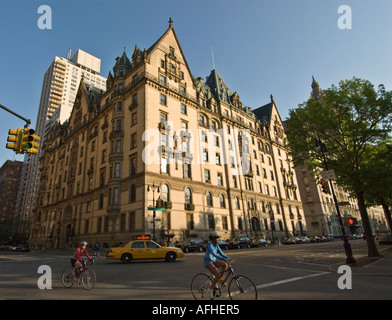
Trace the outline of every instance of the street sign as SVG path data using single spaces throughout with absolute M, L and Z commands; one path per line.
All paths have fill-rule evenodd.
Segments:
M 151 211 L 163 211 L 166 209 L 164 208 L 160 208 L 152 207 L 148 207 L 148 210 Z
M 335 179 L 335 174 L 334 170 L 327 170 L 329 171 L 324 171 L 322 174 L 322 178 L 325 180 Z

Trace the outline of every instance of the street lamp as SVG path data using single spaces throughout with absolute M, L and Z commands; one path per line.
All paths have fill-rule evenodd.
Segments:
M 355 264 L 356 262 L 355 258 L 353 256 L 352 250 L 347 237 L 346 234 L 338 203 L 334 190 L 333 185 L 331 179 L 328 179 L 330 188 L 333 198 L 338 217 L 339 222 L 341 230 L 343 240 L 344 244 L 343 245 L 345 250 L 346 256 L 346 263 L 349 264 Z M 324 143 L 320 140 L 315 140 L 315 146 L 320 148 L 321 153 L 322 153 L 324 165 L 327 172 L 329 170 L 326 158 L 325 153 L 329 153 Z
M 156 205 L 155 200 L 155 192 L 156 190 L 158 194 L 160 191 L 159 186 L 155 186 L 154 181 L 152 185 L 153 186 L 147 185 L 147 192 L 150 192 L 150 188 L 152 190 L 153 194 L 153 205 L 154 209 L 155 209 Z M 155 230 L 155 226 L 156 210 L 154 210 L 153 211 L 153 240 L 156 241 Z
M 272 207 L 271 202 L 268 202 L 267 205 L 269 215 L 271 224 L 272 239 L 273 243 L 275 243 L 274 234 L 275 224 L 274 217 L 274 213 Z

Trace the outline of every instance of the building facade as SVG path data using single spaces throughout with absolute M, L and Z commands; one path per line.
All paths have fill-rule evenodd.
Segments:
M 22 168 L 23 162 L 19 161 L 13 161 L 7 160 L 0 169 L 0 221 L 9 218 L 13 218 L 15 214 L 15 207 L 17 194 Z
M 43 244 L 51 248 L 78 244 L 82 239 L 91 242 L 99 241 L 105 247 L 128 242 L 131 234 L 150 233 L 159 241 L 181 241 L 186 237 L 197 236 L 205 238 L 211 230 L 217 230 L 225 240 L 240 235 L 278 239 L 307 232 L 296 176 L 286 147 L 283 125 L 274 101 L 253 111 L 248 107 L 243 106 L 237 93 L 230 90 L 217 71 L 213 70 L 206 80 L 193 77 L 170 19 L 169 29 L 148 49 L 142 50 L 136 46 L 130 60 L 125 52 L 118 58 L 107 79 L 106 89 L 104 93 L 82 80 L 69 121 L 50 130 L 43 146 L 37 203 L 32 224 L 31 246 Z
M 69 118 L 74 103 L 81 78 L 84 77 L 86 83 L 93 85 L 101 90 L 106 90 L 106 79 L 100 75 L 100 59 L 97 58 L 79 49 L 72 58 L 70 50 L 66 58 L 56 56 L 44 76 L 35 130 L 37 135 L 41 138 L 40 145 L 44 142 L 45 137 L 50 128 L 57 125 L 58 122 L 62 123 Z M 39 159 L 42 155 L 40 147 L 38 155 L 25 154 L 16 206 L 16 215 L 23 220 L 29 220 L 36 203 L 39 166 Z

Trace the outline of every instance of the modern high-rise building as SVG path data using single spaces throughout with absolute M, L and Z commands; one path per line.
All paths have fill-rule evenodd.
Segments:
M 131 234 L 149 233 L 159 241 L 170 240 L 175 241 L 194 236 L 205 238 L 212 229 L 218 231 L 224 240 L 242 235 L 272 239 L 307 234 L 301 199 L 298 192 L 296 174 L 286 146 L 284 128 L 274 101 L 254 110 L 243 105 L 237 92 L 232 91 L 217 71 L 213 70 L 205 80 L 193 76 L 170 19 L 168 30 L 149 48 L 142 50 L 136 46 L 130 59 L 124 51 L 116 60 L 113 70 L 109 74 L 105 93 L 81 80 L 70 118 L 65 124 L 52 127 L 48 133 L 42 152 L 37 203 L 32 222 L 30 242 L 31 246 L 61 247 L 78 244 L 82 239 L 91 242 L 99 241 L 104 247 L 128 242 Z
M 106 79 L 100 75 L 100 64 L 101 60 L 79 49 L 71 59 L 71 52 L 69 51 L 66 58 L 56 56 L 44 76 L 40 100 L 35 129 L 37 135 L 41 138 L 39 151 L 39 155 L 34 155 L 26 154 L 22 171 L 16 206 L 16 214 L 23 219 L 29 219 L 35 205 L 37 180 L 39 171 L 39 158 L 42 154 L 41 151 L 47 131 L 57 123 L 64 123 L 70 116 L 81 78 L 84 77 L 85 84 L 89 84 L 101 90 L 106 90 Z

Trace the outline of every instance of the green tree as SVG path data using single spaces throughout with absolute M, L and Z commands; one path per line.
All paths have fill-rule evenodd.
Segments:
M 290 110 L 290 116 L 287 122 L 287 136 L 289 145 L 295 164 L 306 163 L 312 171 L 324 169 L 323 155 L 320 149 L 315 147 L 315 141 L 322 141 L 328 151 L 327 160 L 329 169 L 335 170 L 336 182 L 357 198 L 360 213 L 364 230 L 367 236 L 368 252 L 368 257 L 375 257 L 379 256 L 372 233 L 365 203 L 365 193 L 370 187 L 366 180 L 367 175 L 364 171 L 364 167 L 370 151 L 370 147 L 387 138 L 391 130 L 392 100 L 392 92 L 386 91 L 384 85 L 379 85 L 378 90 L 368 81 L 357 78 L 341 81 L 338 86 L 333 85 L 330 89 L 324 90 L 320 99 L 311 98 L 296 109 Z
M 371 146 L 370 148 L 369 156 L 364 167 L 364 171 L 367 175 L 366 180 L 368 187 L 365 195 L 366 205 L 369 206 L 381 205 L 383 209 L 386 221 L 391 232 L 392 230 L 392 221 L 390 209 L 389 209 L 392 205 L 392 150 L 391 139 L 382 142 L 376 146 Z

